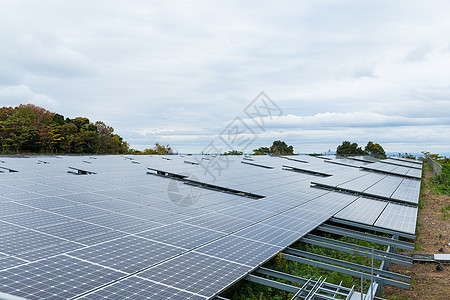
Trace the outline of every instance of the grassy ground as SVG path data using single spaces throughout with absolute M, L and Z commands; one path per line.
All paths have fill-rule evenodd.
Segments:
M 442 166 L 442 170 L 441 174 L 438 175 L 433 177 L 429 180 L 430 182 L 430 187 L 432 191 L 436 194 L 446 195 L 450 195 L 450 163 L 449 159 L 446 159 L 439 162 Z M 447 210 L 449 210 L 449 206 L 447 206 Z

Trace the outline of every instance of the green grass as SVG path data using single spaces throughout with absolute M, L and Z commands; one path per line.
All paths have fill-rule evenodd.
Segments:
M 446 160 L 438 163 L 440 163 L 442 167 L 442 171 L 440 175 L 434 176 L 431 180 L 431 188 L 433 192 L 437 194 L 450 195 L 450 163 L 447 158 Z
M 444 220 L 450 220 L 450 205 L 448 205 L 446 206 L 442 208 L 441 209 L 442 214 L 443 212 L 443 216 Z

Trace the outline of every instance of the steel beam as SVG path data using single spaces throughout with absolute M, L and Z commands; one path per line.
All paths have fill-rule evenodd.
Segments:
M 362 277 L 369 280 L 371 279 L 371 275 L 358 271 L 352 270 L 337 266 L 332 265 L 325 263 L 312 260 L 296 256 L 290 254 L 282 253 L 282 258 L 289 260 L 294 261 L 305 264 L 310 265 L 329 270 L 336 272 L 350 275 L 358 278 Z M 406 289 L 409 289 L 410 285 L 407 283 L 402 282 L 387 278 L 376 277 L 378 278 L 374 279 L 379 283 L 388 284 Z
M 311 279 L 307 279 L 293 275 L 261 267 L 260 267 L 255 270 L 256 273 L 288 281 L 294 282 L 299 284 L 306 285 Z M 350 288 L 335 285 L 331 283 L 325 282 L 321 289 L 321 291 L 328 293 L 335 293 L 339 295 L 346 296 L 351 290 Z
M 311 239 L 319 241 L 323 241 L 327 243 L 338 245 L 349 248 L 359 250 L 363 252 L 367 252 L 367 253 L 371 252 L 371 248 L 366 247 L 348 243 L 333 239 L 323 237 L 311 234 L 307 234 L 305 237 L 309 239 Z M 413 259 L 410 257 L 390 252 L 375 249 L 374 252 L 380 255 L 395 259 L 402 260 L 412 264 L 409 266 L 412 266 Z
M 389 245 L 403 249 L 408 250 L 414 250 L 414 244 L 391 239 L 367 233 L 362 233 L 358 231 L 330 225 L 320 225 L 315 229 L 320 231 L 349 237 L 364 240 L 375 243 L 385 245 Z
M 309 237 L 308 235 L 300 239 L 300 241 L 306 243 L 331 249 L 336 250 L 343 252 L 354 254 L 366 257 L 370 257 L 369 249 L 359 249 L 364 247 L 347 243 L 341 242 L 348 245 L 342 246 L 336 243 L 330 242 L 335 240 L 324 238 L 328 241 L 324 241 Z M 412 260 L 410 261 L 405 260 L 404 257 L 399 257 L 403 259 L 401 259 L 388 255 L 390 254 L 385 254 L 389 252 L 384 252 L 377 250 L 375 250 L 374 258 L 384 261 L 390 261 L 394 263 L 411 267 L 412 265 Z M 316 238 L 321 238 L 320 236 Z
M 352 268 L 364 272 L 371 272 L 371 268 L 369 267 L 341 260 L 320 255 L 312 253 L 291 248 L 288 248 L 283 251 L 286 253 L 303 257 L 317 260 L 328 263 L 333 264 L 339 265 L 348 268 Z M 374 273 L 382 276 L 405 281 L 410 282 L 410 277 L 403 275 L 387 271 L 381 269 L 381 270 L 374 269 Z
M 264 285 L 282 290 L 295 294 L 300 288 L 290 285 L 275 281 L 257 276 L 250 274 L 243 278 L 248 281 Z
M 293 282 L 304 285 L 308 280 L 304 278 L 285 273 L 278 271 L 277 271 L 262 267 L 260 267 L 255 270 L 255 272 L 260 274 L 269 276 Z

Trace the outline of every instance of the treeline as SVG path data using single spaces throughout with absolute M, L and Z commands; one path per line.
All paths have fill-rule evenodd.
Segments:
M 73 119 L 67 118 L 60 114 L 51 112 L 43 108 L 30 104 L 13 107 L 0 107 L 0 153 L 4 154 L 25 153 L 74 153 L 81 154 L 85 153 L 94 154 L 116 154 L 127 153 L 130 151 L 128 143 L 123 138 L 118 135 L 113 133 L 114 129 L 100 121 L 93 123 L 87 118 L 83 117 L 77 117 Z
M 337 147 L 336 154 L 343 156 L 352 156 L 367 155 L 378 158 L 386 158 L 385 152 L 383 148 L 380 144 L 369 141 L 363 150 L 357 143 L 352 143 L 349 141 L 345 141 Z
M 292 155 L 294 154 L 294 150 L 293 146 L 288 146 L 285 142 L 280 140 L 277 140 L 273 142 L 272 146 L 268 147 L 262 147 L 253 150 L 253 155 Z

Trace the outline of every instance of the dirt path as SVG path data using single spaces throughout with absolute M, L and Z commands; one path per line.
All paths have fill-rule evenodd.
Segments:
M 450 219 L 445 219 L 441 209 L 450 204 L 450 197 L 443 195 L 436 195 L 431 192 L 429 188 L 429 180 L 433 176 L 431 168 L 428 164 L 424 164 L 424 177 L 422 183 L 421 201 L 423 208 L 419 209 L 416 245 L 416 250 L 412 253 L 423 254 L 431 254 L 440 253 L 439 249 L 443 248 L 444 253 L 450 253 L 450 226 Z M 393 265 L 391 270 L 395 272 L 411 276 L 411 290 L 406 290 L 389 286 L 386 286 L 384 290 L 384 298 L 389 299 L 403 300 L 406 299 L 435 299 L 450 300 L 450 264 L 442 265 L 445 271 L 436 271 L 437 264 L 431 263 L 416 263 L 410 268 L 398 265 Z

